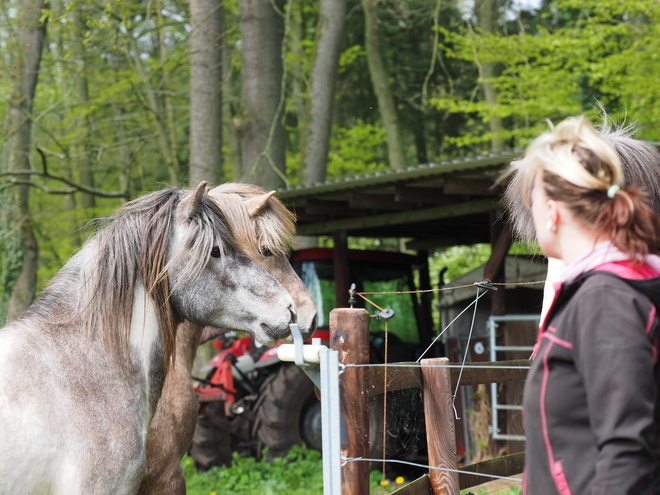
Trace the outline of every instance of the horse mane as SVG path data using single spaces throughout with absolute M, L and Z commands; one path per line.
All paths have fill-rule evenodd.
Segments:
M 223 256 L 227 249 L 236 249 L 236 245 L 223 214 L 212 199 L 204 194 L 197 214 L 189 222 L 178 252 L 171 253 L 169 249 L 175 226 L 177 206 L 188 192 L 174 187 L 152 193 L 127 203 L 121 207 L 98 228 L 96 233 L 53 279 L 23 318 L 37 318 L 43 327 L 80 328 L 90 339 L 102 328 L 104 342 L 124 367 L 130 365 L 130 337 L 135 287 L 140 281 L 153 302 L 161 334 L 166 372 L 175 355 L 176 329 L 181 320 L 170 303 L 171 290 L 168 275 L 174 266 L 181 265 L 177 273 L 180 283 L 196 277 L 207 264 L 213 247 L 218 245 Z
M 284 255 L 288 254 L 292 240 L 295 234 L 295 215 L 287 209 L 285 205 L 274 196 L 270 197 L 265 205 L 256 216 L 250 217 L 244 205 L 245 201 L 257 196 L 262 196 L 268 192 L 264 189 L 253 184 L 235 183 L 227 182 L 213 189 L 210 195 L 219 205 L 231 227 L 232 231 L 240 246 L 250 246 L 255 249 L 265 248 L 274 253 Z

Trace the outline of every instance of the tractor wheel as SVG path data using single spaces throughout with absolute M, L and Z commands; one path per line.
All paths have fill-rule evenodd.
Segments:
M 260 393 L 261 397 L 257 406 L 254 433 L 259 442 L 260 452 L 264 447 L 268 447 L 268 459 L 285 456 L 293 445 L 305 443 L 309 448 L 321 451 L 321 411 L 320 402 L 316 396 L 313 383 L 299 367 L 294 364 L 284 363 L 273 377 L 265 382 Z
M 206 471 L 214 466 L 229 466 L 232 462 L 232 452 L 231 437 L 229 427 L 229 422 L 225 416 L 224 409 L 224 401 L 207 402 L 204 415 L 198 418 L 190 450 L 190 454 L 193 458 L 197 469 L 201 471 Z

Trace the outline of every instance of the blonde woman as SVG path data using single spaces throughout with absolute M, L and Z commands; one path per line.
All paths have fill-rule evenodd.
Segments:
M 658 347 L 656 303 L 660 305 L 660 222 L 641 188 L 626 185 L 620 156 L 583 117 L 566 120 L 552 132 L 541 136 L 530 145 L 523 160 L 514 164 L 520 194 L 513 200 L 512 211 L 523 209 L 531 215 L 537 241 L 546 256 L 561 260 L 566 266 L 562 281 L 556 286 L 553 299 L 543 320 L 532 366 L 525 385 L 523 407 L 527 444 L 524 494 L 627 494 L 660 493 L 659 444 L 660 425 Z

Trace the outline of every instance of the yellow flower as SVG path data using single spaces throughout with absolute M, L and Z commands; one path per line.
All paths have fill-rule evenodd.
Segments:
M 193 463 L 193 461 L 191 460 L 187 460 L 186 463 L 188 465 L 192 465 Z
M 214 491 L 215 492 L 211 492 L 210 495 L 216 495 L 218 494 Z
M 389 485 L 389 481 L 385 479 L 383 481 L 382 479 L 380 483 L 381 485 L 382 486 L 387 486 Z
M 395 481 L 397 484 L 401 484 L 404 483 L 405 480 L 403 476 L 398 476 L 395 480 Z

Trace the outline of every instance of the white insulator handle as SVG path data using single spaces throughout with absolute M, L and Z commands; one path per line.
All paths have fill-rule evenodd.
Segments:
M 311 345 L 307 344 L 302 346 L 303 352 L 303 360 L 307 363 L 320 363 L 320 351 L 328 347 L 324 345 Z M 279 359 L 286 362 L 295 362 L 295 344 L 283 344 L 278 347 L 277 354 Z

